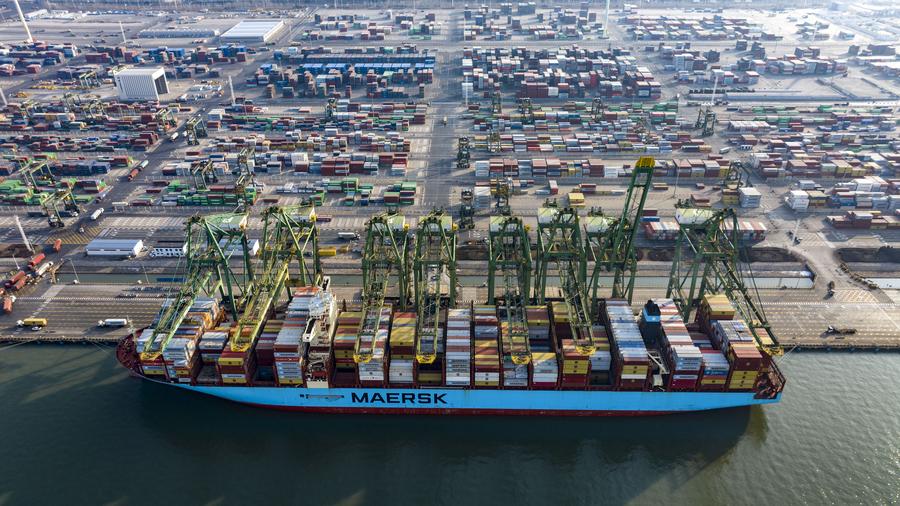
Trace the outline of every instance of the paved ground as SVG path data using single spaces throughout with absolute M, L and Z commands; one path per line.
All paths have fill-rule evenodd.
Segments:
M 784 207 L 780 199 L 788 188 L 784 182 L 772 183 L 753 178 L 753 183 L 764 193 L 760 209 L 740 210 L 743 217 L 762 220 L 770 229 L 768 239 L 759 246 L 787 248 L 818 275 L 815 289 L 764 292 L 767 312 L 783 341 L 829 341 L 819 336 L 829 324 L 852 324 L 861 331 L 854 341 L 900 342 L 898 308 L 889 294 L 864 288 L 840 271 L 834 252 L 843 247 L 900 246 L 900 232 L 837 231 L 826 225 L 823 215 L 799 216 Z M 434 84 L 427 87 L 425 100 L 430 104 L 425 126 L 415 126 L 400 135 L 411 140 L 409 179 L 419 182 L 420 192 L 415 206 L 403 210 L 412 225 L 433 207 L 456 208 L 461 190 L 474 184 L 473 172 L 455 169 L 456 138 L 473 134 L 470 121 L 464 119 L 458 67 L 464 46 L 549 48 L 567 45 L 571 42 L 518 40 L 462 42 L 462 12 L 440 11 L 442 33 L 431 40 L 414 39 L 396 32 L 384 45 L 408 42 L 437 53 L 438 64 Z M 111 178 L 114 188 L 104 201 L 107 211 L 96 221 L 73 219 L 63 231 L 49 230 L 43 219 L 26 217 L 26 208 L 0 208 L 0 244 L 19 240 L 12 215 L 18 215 L 32 243 L 41 245 L 59 237 L 63 243 L 67 271 L 77 266 L 86 270 L 130 268 L 138 279 L 144 269 L 164 268 L 176 262 L 143 258 L 139 260 L 97 260 L 83 257 L 83 246 L 93 238 L 140 238 L 148 241 L 181 236 L 186 218 L 200 211 L 227 211 L 231 209 L 134 208 L 114 213 L 107 204 L 144 193 L 165 162 L 183 159 L 189 148 L 183 144 L 164 142 L 148 154 L 133 153 L 150 161 L 150 167 L 131 183 L 120 181 L 120 171 Z M 13 318 L 39 314 L 55 321 L 53 331 L 103 335 L 95 326 L 97 318 L 130 317 L 139 325 L 150 321 L 161 300 L 141 294 L 135 298 L 121 298 L 123 286 L 66 286 L 30 288 L 17 303 L 13 315 L 0 323 L 6 332 L 25 332 L 13 330 Z M 244 83 L 260 64 L 270 61 L 271 53 L 260 52 L 246 65 L 224 66 L 222 79 L 232 76 L 236 92 L 276 111 L 292 107 L 309 107 L 315 112 L 321 111 L 321 99 L 261 100 L 261 89 L 246 87 Z M 338 244 L 336 232 L 350 230 L 361 231 L 368 216 L 382 208 L 345 208 L 330 200 L 322 211 L 335 217 L 321 227 L 323 244 Z M 670 191 L 650 193 L 647 206 L 659 209 L 661 216 L 672 216 L 674 202 L 695 192 L 717 200 L 712 180 L 703 191 L 694 188 L 695 181 L 669 181 Z M 747 17 L 787 36 L 786 41 L 765 43 L 771 53 L 786 52 L 802 42 L 792 36 L 794 24 L 782 16 L 771 18 L 763 11 L 728 11 L 728 15 Z M 623 28 L 611 26 L 611 40 L 590 39 L 576 42 L 581 47 L 607 47 L 611 44 L 633 48 L 641 63 L 663 77 L 661 61 L 638 49 L 650 43 L 626 40 Z M 537 208 L 545 198 L 532 191 L 512 198 L 512 209 L 534 228 Z M 300 18 L 290 20 L 290 28 L 277 39 L 275 47 L 283 47 L 313 25 L 310 11 L 303 11 Z M 817 93 L 834 93 L 809 80 L 765 78 L 764 86 L 778 89 L 815 88 Z M 260 175 L 259 180 L 267 185 L 267 194 L 286 181 L 316 181 L 318 176 Z M 863 82 L 860 69 L 852 69 L 850 77 L 840 83 L 855 93 L 882 93 Z M 590 196 L 587 203 L 614 214 L 623 206 L 621 197 Z M 190 104 L 194 114 L 204 114 L 228 99 L 211 99 Z M 689 87 L 674 84 L 664 76 L 664 99 L 684 95 Z M 828 54 L 838 55 L 850 42 L 832 40 L 815 44 Z M 723 49 L 723 62 L 737 59 L 723 48 L 734 44 L 730 42 L 695 42 L 696 47 Z M 163 24 L 164 20 L 142 19 L 126 25 L 129 33 Z M 483 237 L 487 226 L 487 213 L 481 213 L 475 232 L 462 234 L 464 239 Z M 0 80 L 8 97 L 30 85 L 25 80 L 7 82 Z M 398 179 L 383 175 L 360 178 L 379 188 Z M 118 29 L 118 24 L 104 18 L 89 26 L 90 31 Z M 462 299 L 483 297 L 477 283 L 462 288 Z M 824 299 L 824 284 L 833 280 L 838 287 L 834 298 Z M 697 109 L 684 106 L 678 115 L 693 121 Z M 333 47 L 359 46 L 359 42 L 318 42 Z M 504 92 L 504 108 L 516 107 L 513 94 Z M 560 180 L 562 194 L 580 181 Z M 609 157 L 610 163 L 632 163 L 631 157 Z M 721 136 L 708 139 L 715 149 L 725 145 Z M 14 259 L 2 258 L 0 267 L 13 269 Z M 801 243 L 792 245 L 787 233 L 796 231 Z M 358 256 L 350 254 L 340 256 L 346 263 L 358 262 Z M 720 108 L 720 120 L 739 117 Z M 187 45 L 190 41 L 165 41 L 156 45 Z M 300 197 L 280 197 L 282 205 L 296 202 Z M 473 152 L 473 159 L 489 159 L 490 153 Z M 623 181 L 603 182 L 608 187 L 624 187 Z M 259 235 L 258 220 L 253 220 L 251 235 Z M 225 14 L 214 23 L 226 24 L 230 18 Z M 347 288 L 344 297 L 353 298 L 355 289 Z M 894 85 L 879 78 L 877 82 L 891 89 Z M 372 19 L 381 19 L 384 14 L 373 10 Z M 521 154 L 502 153 L 504 157 L 527 157 Z M 53 34 L 51 21 L 41 27 Z M 228 132 L 212 132 L 213 137 L 228 136 Z M 564 159 L 575 156 L 556 152 L 555 156 Z M 808 11 L 795 11 L 792 15 L 799 18 Z M 859 30 L 857 44 L 867 36 Z M 85 43 L 97 35 L 83 35 Z M 639 246 L 652 246 L 639 238 Z M 641 297 L 661 295 L 641 292 Z M 353 100 L 365 100 L 356 92 Z

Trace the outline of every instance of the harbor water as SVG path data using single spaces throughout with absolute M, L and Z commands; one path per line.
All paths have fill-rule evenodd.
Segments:
M 0 347 L 0 428 L 4 438 L 0 469 L 0 505 L 69 504 L 223 505 L 228 504 L 504 504 L 529 505 L 566 504 L 898 504 L 900 496 L 900 354 L 791 354 L 781 363 L 789 382 L 781 404 L 705 413 L 634 418 L 423 417 L 315 415 L 252 408 L 130 378 L 117 364 L 111 348 L 37 345 Z

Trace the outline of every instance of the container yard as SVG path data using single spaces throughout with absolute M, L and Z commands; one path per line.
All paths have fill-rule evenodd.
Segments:
M 644 340 L 659 355 L 650 372 L 695 366 L 695 350 L 673 355 L 666 340 L 640 320 L 646 301 L 676 301 L 672 265 L 699 253 L 688 252 L 683 209 L 735 213 L 720 227 L 741 251 L 742 281 L 752 287 L 781 346 L 819 349 L 896 349 L 894 322 L 900 322 L 892 261 L 873 262 L 900 241 L 896 83 L 890 71 L 892 45 L 811 8 L 802 15 L 726 8 L 719 12 L 580 4 L 549 6 L 523 2 L 449 9 L 432 5 L 345 9 L 323 6 L 255 14 L 214 11 L 163 17 L 109 13 L 57 18 L 57 13 L 34 18 L 31 42 L 19 23 L 1 29 L 0 80 L 5 98 L 0 114 L 0 235 L 6 247 L 0 261 L 10 286 L 4 340 L 114 341 L 123 336 L 95 322 L 125 317 L 138 330 L 150 325 L 179 286 L 191 247 L 185 233 L 195 217 L 246 212 L 249 265 L 267 258 L 264 223 L 268 210 L 313 204 L 316 212 L 316 258 L 329 277 L 337 314 L 328 372 L 336 385 L 409 380 L 420 386 L 556 389 L 583 372 L 587 385 L 618 381 L 624 364 L 608 328 L 596 329 L 611 356 L 583 354 L 560 332 L 562 282 L 551 275 L 540 303 L 533 278 L 521 310 L 533 345 L 526 365 L 512 360 L 517 309 L 504 306 L 505 273 L 489 284 L 485 267 L 498 252 L 489 242 L 498 217 L 516 216 L 528 231 L 532 272 L 555 272 L 557 259 L 541 257 L 538 233 L 546 203 L 574 211 L 581 223 L 585 260 L 587 293 L 611 294 L 617 277 L 598 247 L 636 194 L 646 200 L 640 213 L 628 212 L 636 272 L 630 304 Z M 366 238 L 369 219 L 386 211 L 404 215 L 409 253 L 408 294 L 389 293 L 380 304 L 385 335 L 371 339 L 383 362 L 357 362 L 345 345 L 366 314 Z M 422 334 L 416 307 L 414 234 L 431 211 L 443 211 L 455 224 L 455 300 L 442 299 L 429 335 L 441 338 L 441 359 L 422 365 L 415 348 Z M 217 324 L 206 331 L 225 333 L 242 319 L 215 297 Z M 262 320 L 277 337 L 293 286 Z M 711 328 L 682 314 L 683 323 L 729 357 Z M 65 305 L 66 294 L 88 299 L 101 294 L 82 318 Z M 223 243 L 238 274 L 249 268 L 242 247 Z M 41 332 L 18 328 L 15 321 L 52 314 Z M 25 266 L 38 252 L 49 255 L 43 273 Z M 593 300 L 589 318 L 599 326 L 609 318 Z M 849 319 L 856 333 L 834 334 L 827 329 Z M 256 367 L 276 367 L 265 343 Z M 647 169 L 653 179 L 645 191 L 634 180 Z M 886 312 L 884 321 L 862 318 L 875 309 Z M 204 382 L 223 379 L 202 366 Z M 863 261 L 844 261 L 847 251 L 862 255 Z M 652 167 L 637 168 L 644 157 L 652 157 Z M 123 241 L 108 254 L 101 245 Z M 102 304 L 122 305 L 109 315 Z M 810 303 L 826 309 L 810 315 Z

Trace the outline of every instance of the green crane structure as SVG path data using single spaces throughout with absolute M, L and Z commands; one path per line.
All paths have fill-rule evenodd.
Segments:
M 713 135 L 715 126 L 717 122 L 717 114 L 713 111 L 711 106 L 707 106 L 705 107 L 701 107 L 698 111 L 698 116 L 694 128 L 702 130 L 701 136 L 706 137 Z
M 229 348 L 236 352 L 246 352 L 252 348 L 264 324 L 281 298 L 283 292 L 289 299 L 291 286 L 316 286 L 322 283 L 322 273 L 318 250 L 318 238 L 315 209 L 310 203 L 291 206 L 271 206 L 263 212 L 263 226 L 258 273 L 248 294 L 232 340 Z M 291 267 L 296 260 L 296 271 L 292 276 Z
M 415 305 L 417 313 L 416 326 L 416 358 L 419 364 L 429 364 L 435 361 L 441 336 L 439 317 L 441 308 L 455 306 L 456 296 L 456 255 L 457 229 L 450 216 L 442 211 L 434 210 L 419 221 L 415 237 L 414 253 L 412 258 L 415 295 Z
M 458 139 L 458 148 L 456 166 L 458 170 L 465 170 L 470 168 L 470 145 L 468 137 L 463 136 Z
M 198 297 L 204 296 L 215 297 L 217 293 L 222 299 L 227 310 L 236 316 L 242 304 L 242 298 L 253 291 L 254 274 L 246 232 L 248 220 L 247 214 L 224 213 L 202 217 L 197 215 L 189 218 L 186 228 L 186 275 L 181 287 L 175 296 L 167 302 L 156 321 L 153 336 L 141 353 L 141 362 L 152 361 L 160 356 L 189 312 Z M 238 273 L 232 267 L 229 257 L 239 253 L 243 259 L 243 273 Z M 239 244 L 240 253 L 234 251 Z
M 185 126 L 185 134 L 187 138 L 187 143 L 190 145 L 197 145 L 200 143 L 199 139 L 208 137 L 208 133 L 205 124 L 199 116 L 194 116 L 186 121 Z
M 635 165 L 627 192 L 623 209 L 619 217 L 606 216 L 599 209 L 592 209 L 585 221 L 587 248 L 593 267 L 590 281 L 593 310 L 598 310 L 600 298 L 600 280 L 604 272 L 613 274 L 610 298 L 624 298 L 632 302 L 635 278 L 637 270 L 637 257 L 635 249 L 635 241 L 641 215 L 650 189 L 655 161 L 652 157 L 641 157 Z
M 40 204 L 48 219 L 48 225 L 52 228 L 61 228 L 65 226 L 60 209 L 61 207 L 71 216 L 77 216 L 84 210 L 75 199 L 70 186 L 63 187 L 65 188 L 58 188 Z
M 519 364 L 527 364 L 531 361 L 526 311 L 530 293 L 530 282 L 532 266 L 531 245 L 527 229 L 520 217 L 508 216 L 491 216 L 489 231 L 488 304 L 497 304 L 501 321 L 501 338 L 504 342 L 504 350 L 508 350 L 514 363 Z M 497 294 L 497 279 L 499 275 L 503 293 Z
M 401 310 L 405 309 L 409 301 L 408 262 L 408 225 L 402 215 L 395 213 L 381 213 L 371 218 L 367 223 L 365 244 L 362 261 L 363 280 L 362 293 L 362 318 L 358 329 L 354 352 L 354 359 L 358 364 L 370 361 L 374 355 L 375 336 L 382 318 L 382 309 L 392 278 L 396 278 L 398 289 L 398 304 Z
M 534 124 L 535 119 L 534 112 L 534 107 L 531 98 L 525 98 L 519 99 L 518 106 L 519 112 L 522 117 L 522 122 L 525 124 Z
M 554 202 L 548 202 L 538 211 L 536 269 L 534 278 L 535 294 L 534 301 L 538 304 L 545 304 L 548 281 L 554 271 L 559 281 L 559 289 L 562 296 L 575 343 L 579 353 L 590 356 L 596 349 L 592 328 L 591 308 L 585 283 L 587 279 L 587 261 L 578 212 L 572 207 L 560 207 Z
M 681 202 L 676 210 L 676 220 L 680 227 L 666 296 L 674 300 L 685 322 L 689 322 L 706 294 L 724 293 L 734 305 L 739 316 L 745 321 L 760 348 L 772 356 L 784 353 L 763 311 L 748 262 L 746 275 L 742 270 L 737 231 L 737 217 L 733 209 L 702 209 L 690 207 L 687 203 Z M 744 279 L 751 279 L 752 289 L 747 287 Z
M 215 168 L 213 162 L 209 159 L 193 162 L 190 168 L 190 174 L 195 189 L 200 190 L 208 190 L 208 185 L 213 184 L 218 182 L 218 176 L 215 172 Z
M 491 112 L 494 117 L 499 116 L 502 112 L 502 98 L 500 92 L 494 92 L 491 96 Z

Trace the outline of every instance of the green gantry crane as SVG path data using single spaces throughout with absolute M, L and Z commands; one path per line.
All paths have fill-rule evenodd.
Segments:
M 468 137 L 463 136 L 458 138 L 458 148 L 456 166 L 458 170 L 465 170 L 470 168 L 470 145 Z
M 680 227 L 666 296 L 674 300 L 685 322 L 689 322 L 705 295 L 724 293 L 734 305 L 739 316 L 745 321 L 760 348 L 770 355 L 780 355 L 783 351 L 765 315 L 748 261 L 746 274 L 742 269 L 738 239 L 737 215 L 733 209 L 703 209 L 691 207 L 688 202 L 679 202 L 676 212 L 676 220 Z M 744 279 L 749 279 L 753 287 L 748 288 Z
M 416 231 L 413 264 L 415 303 L 417 313 L 416 326 L 416 357 L 419 364 L 430 364 L 435 361 L 441 332 L 439 318 L 441 307 L 455 307 L 456 295 L 456 253 L 457 229 L 450 216 L 442 211 L 434 210 L 419 221 Z
M 641 157 L 635 165 L 627 192 L 623 210 L 619 217 L 606 216 L 600 209 L 592 209 L 584 220 L 588 252 L 593 265 L 590 281 L 593 311 L 598 309 L 601 295 L 599 291 L 600 279 L 604 272 L 612 274 L 611 298 L 623 298 L 632 301 L 635 278 L 637 270 L 637 257 L 635 249 L 635 241 L 639 223 L 651 184 L 655 160 L 651 157 Z
M 572 335 L 579 353 L 589 355 L 595 351 L 596 347 L 592 330 L 591 310 L 585 282 L 587 278 L 587 263 L 579 216 L 573 207 L 560 207 L 554 202 L 547 202 L 538 211 L 536 269 L 534 278 L 535 292 L 534 302 L 538 304 L 545 304 L 548 281 L 552 275 L 550 271 L 555 271 L 559 281 L 559 289 L 562 296 L 572 331 Z
M 715 126 L 717 122 L 717 114 L 713 111 L 711 106 L 700 107 L 698 111 L 698 116 L 694 126 L 695 129 L 702 129 L 701 136 L 706 137 L 713 135 Z
M 531 361 L 526 310 L 530 293 L 530 282 L 532 265 L 531 252 L 531 245 L 527 229 L 519 216 L 491 216 L 489 231 L 488 304 L 497 304 L 501 314 L 501 338 L 505 343 L 503 348 L 509 352 L 514 363 L 519 364 L 527 364 Z M 502 294 L 497 294 L 497 279 L 499 275 L 502 286 Z
M 522 117 L 522 122 L 525 124 L 534 124 L 535 119 L 534 112 L 534 107 L 531 98 L 526 98 L 519 99 L 518 106 L 518 110 Z
M 208 137 L 208 134 L 205 123 L 199 116 L 194 116 L 186 121 L 184 127 L 188 145 L 197 145 L 200 143 L 199 139 Z
M 246 352 L 252 348 L 264 324 L 277 304 L 283 292 L 289 299 L 291 286 L 317 286 L 323 281 L 318 251 L 318 238 L 315 209 L 310 203 L 291 206 L 271 206 L 263 212 L 263 230 L 260 248 L 260 261 L 256 280 L 246 297 L 242 313 L 237 320 L 237 326 L 229 348 L 236 352 Z M 297 271 L 292 278 L 291 265 L 296 259 Z
M 226 213 L 207 216 L 194 216 L 189 218 L 186 228 L 186 276 L 177 294 L 169 300 L 157 319 L 154 329 L 154 336 L 141 353 L 141 362 L 152 361 L 160 356 L 187 315 L 197 298 L 204 295 L 211 297 L 220 296 L 227 310 L 236 317 L 244 296 L 253 291 L 254 277 L 246 231 L 249 217 L 245 214 Z M 239 244 L 243 259 L 243 273 L 236 272 L 232 267 L 230 259 Z
M 408 225 L 403 216 L 397 213 L 382 213 L 373 217 L 367 222 L 366 237 L 362 261 L 363 280 L 362 293 L 362 318 L 358 329 L 354 352 L 354 360 L 358 363 L 365 363 L 372 359 L 374 350 L 375 336 L 381 321 L 381 311 L 393 278 L 396 278 L 398 289 L 398 304 L 401 310 L 406 308 L 409 298 L 408 267 Z

